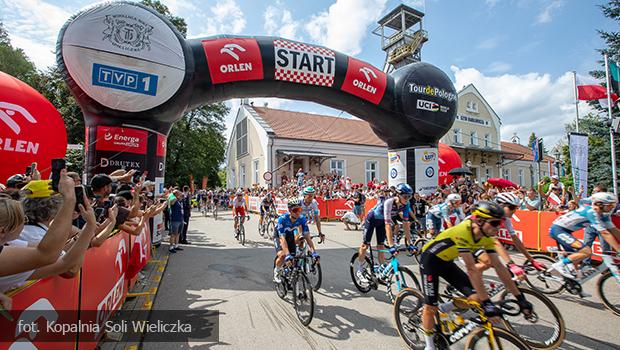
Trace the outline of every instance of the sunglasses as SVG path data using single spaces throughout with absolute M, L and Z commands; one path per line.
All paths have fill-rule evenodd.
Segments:
M 399 196 L 403 197 L 404 199 L 408 199 L 412 198 L 412 195 L 408 194 L 400 194 Z
M 512 211 L 516 210 L 517 208 L 518 210 L 518 206 L 514 205 L 507 205 L 506 207 Z
M 503 220 L 487 220 L 486 222 L 490 225 L 494 227 L 499 227 L 502 223 Z
M 296 214 L 301 212 L 302 210 L 302 208 L 300 207 L 294 207 L 296 208 L 291 208 L 290 211 L 291 212 Z

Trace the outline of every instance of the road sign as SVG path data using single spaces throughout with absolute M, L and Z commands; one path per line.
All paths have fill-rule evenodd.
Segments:
M 266 181 L 271 181 L 272 179 L 272 173 L 268 171 L 263 174 L 263 179 Z

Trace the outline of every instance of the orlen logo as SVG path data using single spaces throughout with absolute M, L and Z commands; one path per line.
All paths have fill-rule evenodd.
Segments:
M 5 102 L 0 102 L 0 121 L 4 122 L 16 135 L 20 135 L 21 131 L 21 127 L 13 117 L 21 116 L 28 122 L 32 124 L 37 124 L 37 120 L 23 107 L 16 104 Z M 36 142 L 9 138 L 0 139 L 0 150 L 32 154 L 37 154 L 40 145 Z
M 417 102 L 417 109 L 431 111 L 431 112 L 435 112 L 439 111 L 440 106 L 437 103 L 425 100 L 418 99 Z
M 348 66 L 346 76 L 342 86 L 342 90 L 349 93 L 376 104 L 380 102 L 385 92 L 387 81 L 387 77 L 384 72 L 362 61 L 349 57 L 348 60 Z
M 207 61 L 212 81 L 215 84 L 234 81 L 253 80 L 263 80 L 263 73 L 262 60 L 256 39 L 234 38 L 221 38 L 223 39 L 206 40 L 202 41 L 203 48 L 207 57 Z

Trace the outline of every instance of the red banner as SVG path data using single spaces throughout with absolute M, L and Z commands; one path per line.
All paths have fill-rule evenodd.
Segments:
M 166 136 L 159 134 L 157 134 L 157 139 L 156 156 L 159 157 L 164 157 L 166 156 L 167 138 Z
M 341 89 L 346 92 L 359 97 L 375 104 L 379 104 L 385 92 L 387 83 L 387 78 L 386 74 L 373 66 L 355 58 L 349 57 L 346 75 Z
M 130 236 L 131 246 L 129 257 L 129 261 L 127 270 L 126 279 L 130 280 L 134 280 L 138 272 L 142 270 L 150 259 L 151 250 L 150 249 L 151 244 L 150 239 L 150 232 L 147 223 L 143 228 L 138 236 Z
M 98 126 L 96 138 L 97 139 L 96 146 L 96 151 L 108 151 L 134 153 L 143 155 L 147 153 L 147 145 L 148 133 L 147 131 L 128 128 L 123 128 L 107 126 Z
M 264 79 L 261 53 L 256 39 L 248 38 L 219 38 L 221 39 L 203 40 L 202 43 L 207 59 L 211 79 L 214 84 L 224 83 L 234 81 L 259 80 Z

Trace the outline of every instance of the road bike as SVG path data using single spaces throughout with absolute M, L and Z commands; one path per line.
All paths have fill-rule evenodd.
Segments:
M 429 241 L 422 235 L 420 235 L 419 231 L 412 228 L 411 231 L 411 238 L 413 241 L 413 245 L 415 249 L 413 253 L 414 258 L 418 264 L 422 250 L 423 246 Z M 403 226 L 399 224 L 398 230 L 394 230 L 395 226 L 393 226 L 393 232 L 396 232 L 395 237 L 395 244 L 400 246 L 401 242 L 405 240 L 405 235 Z
M 370 245 L 363 263 L 360 263 L 359 256 L 359 252 L 354 253 L 350 261 L 350 274 L 354 284 L 361 293 L 367 293 L 372 289 L 376 290 L 380 284 L 386 286 L 387 290 L 387 294 L 391 302 L 394 303 L 395 297 L 402 289 L 409 287 L 420 289 L 420 285 L 416 277 L 411 270 L 399 264 L 397 257 L 388 250 L 378 250 L 378 252 L 391 254 L 383 265 L 375 264 L 371 246 Z M 369 282 L 362 281 L 357 275 L 357 271 L 361 271 L 362 276 Z M 402 252 L 409 251 L 405 248 L 398 248 L 397 251 Z M 408 256 L 412 256 L 411 252 Z
M 276 225 L 277 221 L 277 215 L 273 207 L 271 207 L 268 212 L 263 215 L 262 225 L 259 220 L 258 230 L 260 235 L 264 238 L 271 239 L 275 230 Z
M 461 297 L 455 297 L 451 295 L 443 295 L 443 299 L 451 299 L 458 305 L 468 306 L 478 315 L 470 319 L 466 319 L 458 312 L 453 311 L 449 314 L 437 312 L 435 316 L 435 323 L 434 342 L 435 348 L 439 350 L 450 349 L 451 346 L 467 336 L 465 349 L 478 349 L 482 348 L 497 349 L 516 349 L 523 350 L 532 349 L 525 342 L 511 331 L 495 327 L 489 318 L 487 318 L 480 303 Z M 426 346 L 422 324 L 422 313 L 424 302 L 424 296 L 420 291 L 410 288 L 406 288 L 398 294 L 395 300 L 393 314 L 397 325 L 397 329 L 400 337 L 410 349 L 423 350 Z M 505 299 L 496 304 L 501 308 L 502 315 L 516 314 L 520 309 L 515 299 Z M 465 311 L 464 308 L 457 311 Z
M 213 216 L 214 220 L 217 220 L 218 214 L 218 206 L 216 202 L 215 201 L 210 203 L 210 209 Z
M 292 292 L 294 308 L 298 318 L 304 326 L 308 326 L 312 320 L 314 311 L 313 287 L 305 271 L 308 254 L 299 248 L 297 252 L 289 266 L 284 266 L 280 283 L 274 282 L 277 295 L 283 300 L 286 296 L 289 290 Z M 276 265 L 277 256 L 274 260 L 274 269 Z
M 313 290 L 316 291 L 321 287 L 322 281 L 322 270 L 321 266 L 320 261 L 315 260 L 311 255 L 308 246 L 302 242 L 302 247 L 304 255 L 303 268 L 306 275 L 309 279 L 311 283 Z M 311 238 L 319 238 L 318 244 L 322 244 L 324 241 L 324 236 L 318 234 L 314 235 L 311 235 Z
M 534 259 L 548 262 L 548 268 L 543 271 L 539 271 L 530 266 L 525 266 L 526 273 L 530 275 L 527 281 L 530 287 L 546 294 L 555 294 L 560 293 L 563 289 L 567 291 L 571 294 L 584 297 L 582 285 L 600 274 L 597 284 L 597 291 L 600 298 L 604 305 L 615 314 L 620 316 L 620 254 L 612 251 L 602 252 L 602 263 L 595 267 L 580 268 L 578 272 L 582 276 L 573 278 L 567 278 L 554 269 L 549 266 L 558 261 L 548 255 L 538 254 L 532 256 Z M 566 253 L 553 248 L 552 252 L 558 253 L 558 257 L 563 257 Z
M 244 221 L 241 221 L 242 216 L 240 215 L 236 215 L 235 217 L 235 221 L 237 225 L 237 229 L 235 233 L 235 237 L 243 246 L 245 243 L 245 234 Z M 249 216 L 245 216 L 246 220 L 249 220 L 250 218 Z

